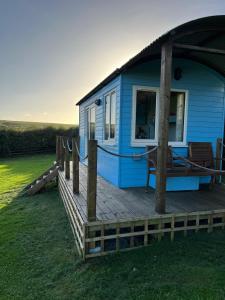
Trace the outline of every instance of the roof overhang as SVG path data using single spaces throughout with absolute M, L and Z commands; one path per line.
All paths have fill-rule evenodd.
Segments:
M 205 17 L 185 23 L 171 30 L 157 39 L 122 66 L 113 72 L 78 102 L 77 105 L 81 104 L 120 74 L 141 63 L 160 58 L 161 56 L 161 47 L 165 42 L 170 41 L 173 43 L 208 48 L 212 48 L 220 50 L 225 50 L 225 15 Z M 217 53 L 211 53 L 193 50 L 194 49 L 186 49 L 175 47 L 173 49 L 173 57 L 182 58 L 193 60 L 203 64 L 213 69 L 224 77 L 225 77 L 225 55 L 221 55 Z

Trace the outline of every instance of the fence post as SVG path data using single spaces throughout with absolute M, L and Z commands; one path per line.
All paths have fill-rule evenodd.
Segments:
M 57 164 L 60 160 L 60 137 L 58 136 L 56 136 L 56 162 Z
M 76 144 L 79 150 L 79 137 L 77 138 L 72 138 L 72 162 L 73 172 L 73 193 L 79 193 L 79 157 L 76 147 Z
M 69 149 L 67 143 L 65 143 L 65 148 L 66 146 L 65 153 L 65 177 L 66 179 L 70 179 L 70 154 Z
M 60 153 L 61 151 L 61 166 L 60 167 L 61 171 L 64 171 L 64 167 L 65 157 L 65 150 L 63 145 L 64 141 L 64 137 L 62 135 L 60 139 L 61 141 L 61 148 L 60 146 L 61 150 Z
M 222 140 L 221 138 L 217 138 L 216 151 L 216 163 L 215 163 L 217 171 L 218 170 L 220 170 L 221 166 L 222 150 Z M 216 182 L 219 183 L 220 181 L 220 176 L 217 175 L 216 178 Z
M 89 140 L 88 143 L 88 166 L 87 187 L 87 215 L 88 221 L 95 221 L 96 219 L 96 202 L 97 182 L 97 141 L 95 140 Z

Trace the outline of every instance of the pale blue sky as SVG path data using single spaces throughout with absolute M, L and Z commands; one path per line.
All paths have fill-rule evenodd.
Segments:
M 187 21 L 208 15 L 225 14 L 225 0 L 219 0 L 120 0 L 80 0 L 0 0 L 0 119 L 55 122 L 66 123 L 78 123 L 78 114 L 75 103 L 100 81 L 116 68 L 120 66 L 156 38 L 170 29 Z

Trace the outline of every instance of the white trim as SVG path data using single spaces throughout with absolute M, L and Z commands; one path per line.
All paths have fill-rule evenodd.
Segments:
M 159 91 L 160 91 L 159 87 L 155 87 L 141 86 L 134 85 L 132 91 L 132 108 L 131 129 L 131 146 L 134 147 L 144 147 L 147 145 L 151 145 L 155 146 L 158 145 L 158 137 L 159 115 Z M 135 135 L 136 113 L 136 94 L 137 90 L 150 91 L 156 92 L 156 107 L 155 134 L 155 138 L 154 140 L 144 139 L 135 139 Z M 169 146 L 170 145 L 174 147 L 187 147 L 187 130 L 188 108 L 188 101 L 189 95 L 188 90 L 180 89 L 171 89 L 171 92 L 181 92 L 185 93 L 185 102 L 184 119 L 183 140 L 182 142 L 169 142 Z
M 107 139 L 105 139 L 105 119 L 106 117 L 105 112 L 106 98 L 109 94 L 110 96 L 110 116 L 111 114 L 111 96 L 114 92 L 115 93 L 115 98 L 116 96 L 115 101 L 116 99 L 115 106 L 115 113 L 116 115 L 117 105 L 117 93 L 115 88 L 112 89 L 103 95 L 103 103 L 104 101 L 103 110 L 103 144 L 106 145 L 115 146 L 116 144 L 116 129 L 117 123 L 115 120 L 115 131 L 114 138 L 110 138 L 110 127 L 109 130 L 109 138 Z M 115 114 L 115 118 L 116 120 L 116 116 Z

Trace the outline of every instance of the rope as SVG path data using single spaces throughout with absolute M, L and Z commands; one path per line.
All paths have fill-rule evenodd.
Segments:
M 62 145 L 65 150 L 66 148 L 64 142 L 64 138 L 62 136 Z
M 223 144 L 222 139 L 220 142 L 223 147 L 225 148 L 225 144 Z
M 75 141 L 75 147 L 80 160 L 80 162 L 81 162 L 87 159 L 88 157 L 88 155 L 84 156 L 86 157 L 81 157 L 81 155 L 79 151 L 77 143 Z
M 71 151 L 72 153 L 72 149 L 69 144 L 69 139 L 67 139 L 67 147 L 70 153 Z
M 193 162 L 182 156 L 181 156 L 178 154 L 173 150 L 172 150 L 176 157 L 174 158 L 182 160 L 187 163 L 200 169 L 201 169 L 214 173 L 225 174 L 225 171 L 213 169 L 205 167 Z
M 139 158 L 144 156 L 150 153 L 155 151 L 157 148 L 157 146 L 150 150 L 146 152 L 139 154 L 128 155 L 124 154 L 125 155 L 115 153 L 108 150 L 104 148 L 99 145 L 97 145 L 98 148 L 107 153 L 114 156 L 124 158 Z

